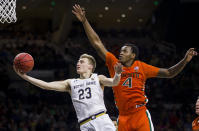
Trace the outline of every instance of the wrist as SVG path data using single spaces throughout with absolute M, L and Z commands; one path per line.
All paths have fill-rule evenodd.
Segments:
M 82 19 L 82 24 L 85 24 L 87 20 L 86 17 L 83 21 Z
M 188 62 L 187 57 L 183 57 L 185 58 L 183 60 L 186 65 L 189 61 Z
M 27 78 L 28 80 L 28 76 L 25 74 L 19 74 L 19 76 L 26 80 Z
M 115 75 L 119 77 L 121 76 L 121 73 L 117 73 L 116 71 Z

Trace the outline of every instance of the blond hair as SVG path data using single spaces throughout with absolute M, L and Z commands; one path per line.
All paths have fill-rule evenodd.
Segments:
M 82 54 L 80 57 L 80 59 L 83 58 L 87 58 L 88 59 L 90 64 L 94 66 L 93 67 L 92 71 L 93 73 L 96 67 L 96 61 L 94 57 L 90 55 L 86 54 Z

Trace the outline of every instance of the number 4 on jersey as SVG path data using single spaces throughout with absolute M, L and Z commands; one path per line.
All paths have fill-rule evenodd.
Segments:
M 132 88 L 132 79 L 133 78 L 129 77 L 123 82 L 122 86 L 129 86 L 127 87 Z

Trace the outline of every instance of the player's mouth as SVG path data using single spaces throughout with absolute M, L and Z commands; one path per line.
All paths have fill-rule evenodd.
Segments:
M 122 60 L 123 56 L 120 55 L 119 58 L 119 60 Z
M 78 66 L 75 68 L 78 70 L 81 68 Z

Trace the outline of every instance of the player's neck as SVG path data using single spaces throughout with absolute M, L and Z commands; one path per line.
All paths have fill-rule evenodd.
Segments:
M 134 62 L 134 60 L 129 60 L 131 61 L 128 61 L 122 65 L 126 66 L 124 67 L 131 67 Z
M 86 79 L 90 78 L 91 74 L 91 72 L 86 72 L 81 74 L 80 75 L 80 79 Z

